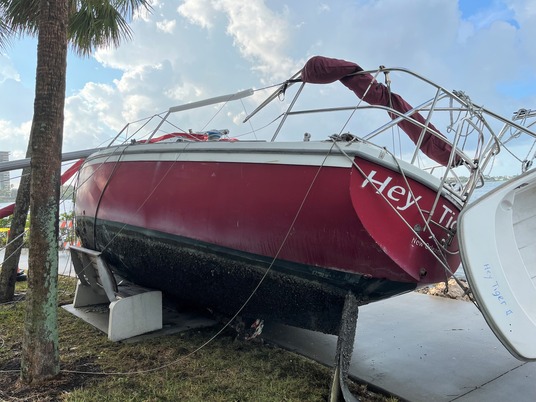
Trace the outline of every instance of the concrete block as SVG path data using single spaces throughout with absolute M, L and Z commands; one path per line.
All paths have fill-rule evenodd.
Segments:
M 85 285 L 78 281 L 77 285 L 73 305 L 76 308 L 84 307 L 90 305 L 100 304 L 109 302 L 108 296 L 104 293 L 99 293 L 95 292 L 94 288 L 89 285 Z
M 147 291 L 141 293 L 118 299 L 110 303 L 109 307 L 110 313 L 108 327 L 108 338 L 112 341 L 118 341 L 149 332 L 162 329 L 162 293 L 159 291 Z

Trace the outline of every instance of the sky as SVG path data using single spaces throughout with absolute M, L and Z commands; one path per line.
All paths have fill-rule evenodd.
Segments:
M 518 108 L 536 108 L 536 0 L 299 0 L 198 0 L 170 1 L 154 0 L 151 13 L 139 13 L 131 23 L 133 38 L 117 48 L 100 49 L 89 57 L 82 58 L 71 52 L 68 57 L 68 63 L 63 152 L 100 146 L 115 135 L 126 123 L 164 111 L 173 106 L 210 97 L 278 83 L 296 73 L 312 55 L 321 55 L 354 61 L 367 70 L 380 65 L 406 67 L 450 89 L 462 89 L 474 101 L 508 118 Z M 12 39 L 8 47 L 0 50 L 0 151 L 10 151 L 12 160 L 24 158 L 32 120 L 36 62 L 36 40 L 32 38 Z

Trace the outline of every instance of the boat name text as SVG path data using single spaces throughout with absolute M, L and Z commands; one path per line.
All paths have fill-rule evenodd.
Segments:
M 403 205 L 397 205 L 396 209 L 403 212 L 423 198 L 421 195 L 415 197 L 415 195 L 405 187 L 397 185 L 389 185 L 393 179 L 393 177 L 389 176 L 383 181 L 374 178 L 377 172 L 378 171 L 372 170 L 370 172 L 363 182 L 360 188 L 363 188 L 370 183 L 376 188 L 376 192 L 383 194 L 387 198 L 397 203 L 402 202 Z M 443 209 L 438 224 L 443 225 L 447 228 L 452 229 L 456 224 L 456 212 L 441 202 L 439 206 Z
M 495 297 L 498 303 L 506 307 L 508 304 L 502 293 L 500 289 L 500 285 L 493 277 L 491 264 L 484 264 L 483 268 L 485 276 L 483 278 L 493 280 L 495 281 L 491 285 L 491 293 L 493 297 Z M 507 308 L 504 312 L 506 316 L 513 314 L 512 310 Z
M 393 201 L 398 202 L 402 201 L 405 205 L 397 205 L 396 209 L 403 211 L 407 209 L 418 201 L 422 198 L 422 196 L 414 197 L 413 194 L 404 187 L 397 185 L 389 185 L 393 178 L 389 175 L 383 182 L 379 180 L 375 180 L 374 177 L 377 172 L 372 169 L 368 176 L 366 177 L 361 186 L 363 188 L 370 183 L 376 188 L 377 192 L 383 194 L 386 189 L 385 196 Z

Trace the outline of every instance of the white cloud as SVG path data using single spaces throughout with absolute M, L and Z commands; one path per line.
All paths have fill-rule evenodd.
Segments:
M 185 17 L 193 24 L 206 29 L 213 29 L 217 21 L 218 13 L 223 13 L 227 19 L 226 33 L 232 37 L 234 46 L 236 46 L 242 56 L 254 64 L 253 69 L 260 72 L 262 76 L 270 75 L 276 79 L 284 79 L 294 67 L 294 63 L 285 51 L 286 44 L 290 41 L 290 33 L 289 24 L 285 16 L 272 10 L 261 0 L 252 0 L 245 2 L 239 2 L 232 0 L 186 0 L 178 9 L 179 13 Z
M 112 85 L 102 84 L 88 83 L 80 92 L 67 98 L 65 108 L 64 137 L 64 143 L 63 147 L 64 151 L 70 151 L 101 146 L 111 139 L 125 124 L 121 109 L 122 101 L 120 93 L 116 91 Z
M 209 97 L 246 88 L 248 81 L 258 84 L 265 76 L 268 83 L 285 79 L 299 67 L 287 54 L 285 47 L 289 39 L 288 24 L 282 15 L 273 12 L 260 1 L 250 1 L 247 5 L 237 6 L 233 1 L 186 1 L 177 10 L 171 5 L 159 4 L 153 16 L 147 20 L 137 20 L 132 25 L 135 35 L 134 40 L 118 49 L 104 49 L 97 52 L 95 57 L 103 65 L 123 71 L 122 77 L 115 81 L 115 91 L 119 92 L 122 105 L 121 115 L 126 118 L 134 119 L 161 111 L 172 105 L 188 102 L 201 97 Z M 173 33 L 163 28 L 162 21 L 176 21 L 175 16 L 183 21 L 173 25 Z M 211 32 L 191 30 L 196 27 L 211 28 Z M 166 15 L 166 20 L 159 20 L 159 15 Z
M 175 30 L 176 24 L 176 20 L 169 20 L 165 19 L 163 20 L 155 23 L 158 30 L 164 32 L 164 33 L 173 34 Z
M 329 12 L 331 8 L 330 7 L 328 4 L 323 3 L 318 6 L 318 12 L 320 13 Z
M 185 84 L 175 86 L 168 89 L 163 92 L 168 98 L 173 100 L 178 101 L 182 99 L 196 99 L 201 97 L 203 92 L 201 88 L 196 87 L 194 84 L 184 83 Z
M 12 153 L 10 158 L 13 160 L 25 158 L 31 127 L 31 122 L 25 122 L 21 124 L 13 124 L 13 122 L 4 120 L 0 120 L 0 149 L 3 151 L 9 151 Z
M 9 57 L 3 54 L 0 54 L 0 84 L 4 82 L 9 79 L 17 81 L 20 81 L 20 76 L 19 74 L 13 65 Z
M 316 54 L 356 61 L 364 68 L 371 69 L 381 65 L 407 67 L 451 89 L 462 89 L 476 102 L 506 115 L 521 107 L 529 107 L 536 103 L 536 48 L 532 45 L 536 32 L 536 3 L 532 0 L 505 0 L 506 14 L 481 14 L 480 19 L 463 20 L 457 3 L 450 0 L 416 0 L 409 2 L 394 0 L 371 0 L 339 1 L 311 0 L 305 8 L 302 3 L 277 0 L 186 0 L 180 3 L 159 0 L 152 2 L 153 13 L 138 15 L 131 24 L 134 35 L 133 40 L 116 49 L 99 50 L 94 57 L 103 67 L 117 71 L 115 82 L 91 71 L 74 72 L 87 75 L 87 85 L 68 92 L 74 94 L 66 99 L 65 150 L 96 146 L 122 128 L 127 122 L 158 113 L 171 106 L 245 89 L 277 83 L 298 71 L 309 57 Z M 25 117 L 14 118 L 23 108 L 16 96 L 0 97 L 0 118 L 11 122 L 12 129 L 31 119 L 33 94 L 28 89 L 24 95 Z M 17 81 L 17 68 L 0 55 L 0 93 L 22 94 L 23 83 Z M 392 74 L 393 90 L 413 101 L 418 95 L 418 89 L 402 81 L 399 74 Z M 325 88 L 321 97 L 350 99 L 349 90 L 335 84 Z M 261 96 L 257 94 L 245 102 L 247 109 L 253 108 L 248 102 Z M 25 152 L 25 144 L 16 148 Z M 334 125 L 327 120 L 323 126 Z M 0 148 L 4 148 L 4 136 Z
M 178 7 L 177 11 L 183 16 L 189 20 L 193 24 L 198 25 L 203 28 L 208 29 L 212 28 L 214 24 L 213 21 L 213 5 L 211 0 L 185 0 L 182 5 Z
M 243 3 L 230 0 L 221 0 L 216 3 L 216 8 L 225 12 L 230 20 L 226 29 L 228 34 L 232 36 L 234 43 L 239 49 L 241 54 L 246 58 L 251 60 L 256 64 L 255 69 L 259 71 L 265 76 L 270 75 L 277 80 L 287 78 L 294 64 L 292 60 L 286 53 L 286 45 L 290 40 L 290 34 L 289 25 L 284 15 L 279 14 L 269 9 L 262 0 L 253 0 Z
M 509 6 L 502 1 L 497 1 L 497 0 L 490 3 L 488 7 L 480 9 L 478 12 L 468 17 L 468 19 L 474 26 L 476 30 L 484 29 L 499 21 L 507 22 L 513 25 L 517 25 L 512 7 Z

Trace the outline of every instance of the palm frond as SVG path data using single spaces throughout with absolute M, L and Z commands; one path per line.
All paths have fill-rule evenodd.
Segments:
M 69 0 L 69 41 L 74 50 L 80 55 L 87 56 L 98 48 L 111 46 L 118 47 L 123 40 L 129 40 L 133 37 L 129 25 L 138 10 L 143 9 L 150 11 L 151 7 L 148 0 Z M 8 38 L 14 34 L 28 34 L 36 36 L 38 32 L 39 0 L 0 0 L 0 48 L 7 42 Z
M 6 26 L 8 26 L 12 33 L 27 34 L 34 36 L 36 36 L 38 31 L 39 0 L 1 0 L 4 11 L 4 16 L 3 21 Z

